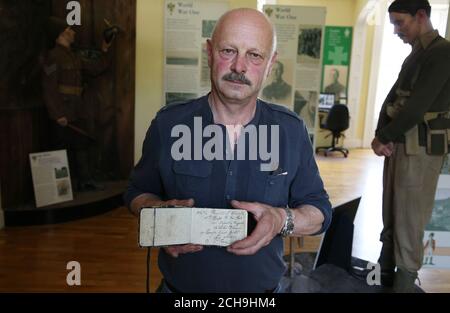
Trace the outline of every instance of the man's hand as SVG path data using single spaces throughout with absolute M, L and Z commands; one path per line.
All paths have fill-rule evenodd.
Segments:
M 374 152 L 377 156 L 382 156 L 389 157 L 392 155 L 394 147 L 394 144 L 391 142 L 387 144 L 382 144 L 376 136 L 373 140 L 371 145 Z
M 58 119 L 57 118 L 57 122 L 60 126 L 64 127 L 67 127 L 68 125 L 68 119 L 66 117 L 62 117 Z
M 151 194 L 144 194 L 134 199 L 131 204 L 131 209 L 134 215 L 138 216 L 142 208 L 147 207 L 170 206 L 193 207 L 195 202 L 193 199 L 181 200 L 175 199 L 164 201 L 155 195 Z M 185 245 L 172 246 L 163 248 L 171 257 L 177 258 L 181 254 L 192 253 L 201 251 L 204 247 L 199 245 L 193 245 L 189 244 Z
M 181 254 L 194 253 L 203 250 L 203 246 L 199 245 L 187 244 L 189 245 L 181 245 L 166 247 L 164 248 L 165 252 L 174 258 L 176 258 Z M 162 204 L 156 204 L 159 205 L 181 206 L 186 207 L 193 207 L 194 205 L 194 201 L 193 199 L 183 200 L 178 200 L 174 199 L 174 200 L 165 201 L 165 203 L 163 200 Z
M 104 39 L 102 45 L 102 50 L 106 53 L 112 44 L 117 35 L 120 32 L 120 28 L 117 26 L 112 26 L 103 31 L 103 37 Z
M 110 26 L 110 27 L 104 30 L 103 33 L 103 37 L 106 44 L 111 44 L 114 40 L 121 30 L 118 26 Z
M 187 244 L 189 245 L 182 245 L 166 247 L 164 248 L 165 252 L 174 258 L 176 258 L 181 254 L 193 253 L 202 251 L 203 250 L 203 246 L 199 245 Z
M 253 255 L 259 251 L 262 248 L 270 244 L 272 240 L 281 230 L 284 225 L 285 217 L 286 213 L 282 210 L 264 204 L 234 201 L 232 201 L 232 207 L 245 210 L 253 214 L 257 222 L 257 226 L 250 236 L 240 241 L 234 243 L 227 248 L 228 252 L 238 255 Z
M 180 200 L 176 199 L 165 201 L 162 200 L 157 196 L 153 194 L 142 194 L 133 200 L 130 205 L 130 210 L 135 216 L 139 216 L 141 209 L 147 207 L 170 206 L 193 207 L 195 202 L 193 199 Z

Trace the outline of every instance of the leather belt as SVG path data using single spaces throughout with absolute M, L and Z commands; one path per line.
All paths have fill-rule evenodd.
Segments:
M 63 94 L 70 95 L 80 96 L 82 94 L 83 90 L 83 88 L 81 87 L 72 86 L 64 85 L 59 85 L 58 88 L 59 92 Z

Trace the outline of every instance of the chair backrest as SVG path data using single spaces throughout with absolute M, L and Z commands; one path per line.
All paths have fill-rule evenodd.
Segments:
M 332 221 L 329 228 L 323 237 L 320 246 L 315 262 L 314 269 L 323 264 L 333 264 L 346 270 L 350 270 L 351 264 L 354 228 L 354 220 L 362 197 L 358 198 L 343 204 L 337 207 L 333 208 L 333 214 Z
M 325 124 L 325 128 L 330 130 L 334 132 L 341 132 L 348 129 L 349 127 L 349 119 L 350 119 L 348 107 L 346 105 L 340 104 L 335 104 L 330 110 Z

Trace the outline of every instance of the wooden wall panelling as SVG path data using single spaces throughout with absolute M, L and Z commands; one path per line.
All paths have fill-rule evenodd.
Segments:
M 118 133 L 118 146 L 119 154 L 120 174 L 124 177 L 128 177 L 130 170 L 134 164 L 134 126 L 135 92 L 135 76 L 136 34 L 136 0 L 116 0 L 115 11 L 116 23 L 123 27 L 125 31 L 118 37 L 117 43 L 117 50 L 121 53 L 116 55 L 116 95 L 118 111 L 116 117 Z

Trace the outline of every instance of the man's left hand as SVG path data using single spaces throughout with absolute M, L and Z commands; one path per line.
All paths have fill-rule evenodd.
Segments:
M 256 227 L 250 236 L 240 241 L 237 241 L 227 248 L 228 252 L 238 255 L 254 255 L 262 248 L 270 244 L 272 240 L 280 231 L 284 224 L 285 218 L 285 211 L 265 204 L 234 201 L 231 202 L 232 206 L 238 209 L 242 209 L 252 213 L 257 222 Z

